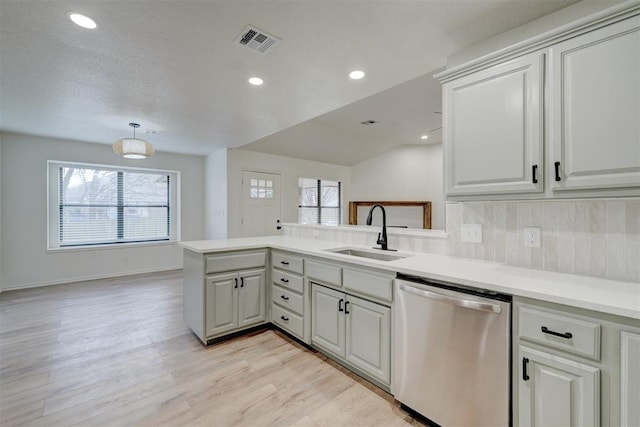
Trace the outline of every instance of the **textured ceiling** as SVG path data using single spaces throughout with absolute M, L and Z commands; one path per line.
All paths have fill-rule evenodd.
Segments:
M 74 1 L 0 0 L 0 130 L 109 144 L 130 133 L 129 122 L 138 121 L 144 130 L 163 130 L 166 134 L 145 136 L 158 150 L 207 155 L 212 149 L 245 145 L 408 81 L 445 65 L 445 57 L 465 47 L 576 2 L 572 0 L 280 1 L 190 1 L 178 0 Z M 262 56 L 232 43 L 248 23 L 283 39 L 268 55 Z M 323 132 L 348 120 L 358 119 L 366 113 L 355 108 L 343 111 L 359 113 L 343 117 L 321 118 L 313 125 Z M 69 12 L 83 13 L 98 21 L 97 30 L 87 30 L 73 25 L 67 17 Z M 364 69 L 368 74 L 362 81 L 350 81 L 346 76 L 352 69 Z M 251 87 L 245 81 L 254 74 L 266 79 L 263 87 Z M 364 119 L 384 114 L 375 110 Z
M 351 166 L 401 145 L 441 143 L 442 132 L 440 128 L 442 124 L 441 105 L 441 84 L 428 74 L 376 94 L 266 137 L 242 147 L 249 150 L 347 166 Z M 367 120 L 377 121 L 373 124 L 362 125 Z M 428 140 L 421 140 L 421 135 L 428 135 Z

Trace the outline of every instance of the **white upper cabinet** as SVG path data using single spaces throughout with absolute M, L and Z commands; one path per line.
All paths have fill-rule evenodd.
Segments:
M 447 196 L 493 194 L 534 193 L 543 191 L 541 163 L 543 150 L 542 108 L 544 89 L 544 53 L 534 53 L 474 73 L 447 83 L 443 86 L 446 181 Z
M 548 175 L 553 191 L 595 189 L 627 188 L 631 187 L 640 188 L 640 17 L 636 16 L 617 23 L 552 46 L 550 52 L 550 142 Z
M 519 197 L 525 198 L 599 196 L 640 196 L 640 15 L 640 4 L 625 3 L 608 11 L 543 34 L 436 75 L 443 82 L 445 185 L 447 199 L 470 200 Z

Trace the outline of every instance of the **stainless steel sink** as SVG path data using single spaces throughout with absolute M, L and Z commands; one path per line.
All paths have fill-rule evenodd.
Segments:
M 332 249 L 327 251 L 331 252 L 346 255 L 366 258 L 384 261 L 392 261 L 408 257 L 404 255 L 393 254 L 382 251 L 369 251 L 360 249 L 350 248 L 341 248 L 339 249 Z

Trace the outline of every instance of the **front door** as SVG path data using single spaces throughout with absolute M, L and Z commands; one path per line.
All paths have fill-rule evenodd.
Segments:
M 241 233 L 243 237 L 249 237 L 282 234 L 280 226 L 281 208 L 281 195 L 280 174 L 249 171 L 244 170 L 243 173 L 242 185 L 243 197 L 243 216 L 241 222 Z

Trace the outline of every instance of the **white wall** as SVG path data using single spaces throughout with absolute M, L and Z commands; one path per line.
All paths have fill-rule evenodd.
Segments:
M 444 229 L 443 170 L 442 143 L 432 145 L 405 145 L 382 154 L 353 166 L 351 172 L 350 200 L 427 201 L 432 201 L 432 229 Z
M 343 193 L 343 202 L 345 203 L 349 200 L 350 176 L 350 168 L 342 166 L 285 157 L 238 149 L 229 149 L 227 155 L 228 209 L 227 213 L 228 237 L 240 237 L 240 220 L 242 213 L 242 170 L 278 173 L 281 175 L 282 200 L 282 222 L 297 222 L 298 218 L 297 208 L 298 202 L 298 177 L 322 178 L 341 181 L 345 189 Z M 348 213 L 347 209 L 343 209 L 343 223 Z
M 127 160 L 115 155 L 109 145 L 77 142 L 26 135 L 4 133 L 2 137 L 2 168 L 0 175 L 4 188 L 0 195 L 2 214 L 2 283 L 5 289 L 66 282 L 99 277 L 111 277 L 121 275 L 178 268 L 182 267 L 182 250 L 175 244 L 165 244 L 123 247 L 51 251 L 47 251 L 47 160 L 56 160 L 176 170 L 181 172 L 181 240 L 196 240 L 204 238 L 204 157 L 157 152 L 152 158 L 141 161 Z
M 2 199 L 2 172 L 3 168 L 2 161 L 2 133 L 0 133 L 0 292 L 2 291 L 4 281 L 3 274 L 4 270 L 3 266 L 2 249 L 2 242 L 4 239 L 2 232 L 2 204 L 3 206 Z
M 227 149 L 225 148 L 213 152 L 205 158 L 205 239 L 225 239 L 227 236 Z

